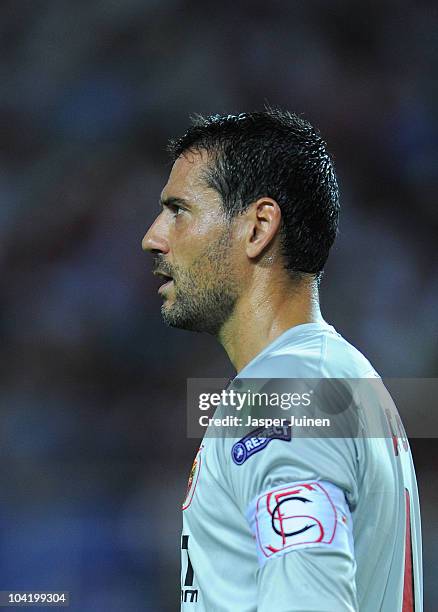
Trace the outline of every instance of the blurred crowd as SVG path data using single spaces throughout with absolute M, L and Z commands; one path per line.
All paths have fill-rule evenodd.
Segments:
M 141 237 L 157 213 L 159 196 L 170 167 L 165 150 L 167 139 L 183 132 L 192 113 L 236 112 L 261 109 L 266 102 L 299 112 L 319 127 L 335 158 L 343 198 L 340 233 L 320 289 L 325 318 L 368 356 L 380 373 L 387 377 L 436 377 L 438 368 L 438 272 L 436 261 L 438 162 L 437 66 L 438 54 L 438 9 L 433 2 L 346 2 L 235 1 L 230 5 L 211 1 L 151 0 L 2 0 L 0 7 L 0 318 L 1 350 L 0 427 L 1 434 L 0 589 L 70 590 L 72 610 L 84 612 L 169 612 L 178 609 L 180 506 L 197 441 L 185 438 L 185 386 L 187 377 L 228 377 L 234 373 L 222 349 L 210 338 L 166 328 L 162 323 L 150 259 L 140 251 Z M 423 503 L 427 611 L 438 604 L 438 585 L 430 579 L 436 571 L 438 535 L 436 477 L 437 462 L 431 441 L 417 440 L 413 442 Z

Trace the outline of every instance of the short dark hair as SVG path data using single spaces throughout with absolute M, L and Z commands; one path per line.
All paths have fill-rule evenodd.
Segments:
M 252 203 L 263 196 L 271 197 L 277 201 L 282 212 L 281 247 L 286 269 L 291 273 L 308 273 L 320 278 L 331 247 L 337 234 L 339 210 L 339 193 L 333 162 L 319 133 L 309 122 L 293 113 L 270 108 L 263 111 L 233 115 L 196 116 L 192 121 L 192 125 L 181 138 L 170 142 L 169 149 L 174 160 L 187 151 L 205 151 L 212 157 L 206 175 L 207 183 L 220 194 L 226 215 L 231 218 L 243 211 Z

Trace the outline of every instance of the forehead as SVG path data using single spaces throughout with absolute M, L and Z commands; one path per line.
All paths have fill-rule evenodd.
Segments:
M 162 199 L 173 197 L 182 198 L 191 202 L 195 202 L 201 197 L 205 198 L 211 192 L 210 198 L 219 194 L 208 186 L 203 175 L 207 167 L 208 159 L 206 152 L 194 152 L 188 151 L 179 157 L 174 163 L 167 182 L 161 194 Z

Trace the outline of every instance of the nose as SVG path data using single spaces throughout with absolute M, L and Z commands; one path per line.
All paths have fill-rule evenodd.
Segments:
M 142 240 L 142 251 L 168 253 L 169 249 L 169 245 L 163 221 L 162 220 L 162 215 L 160 214 L 147 231 Z

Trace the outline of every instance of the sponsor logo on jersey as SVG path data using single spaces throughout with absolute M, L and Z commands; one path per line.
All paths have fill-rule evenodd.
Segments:
M 181 577 L 185 574 L 184 579 L 181 584 L 181 603 L 198 603 L 199 588 L 193 588 L 194 582 L 194 571 L 189 554 L 189 535 L 182 535 L 181 548 L 182 551 L 186 551 L 186 568 L 185 572 L 182 572 Z M 184 565 L 184 561 L 182 558 L 182 562 Z
M 265 449 L 271 441 L 276 439 L 286 441 L 291 441 L 291 430 L 290 426 L 286 426 L 276 427 L 272 426 L 259 428 L 251 432 L 234 444 L 231 451 L 232 459 L 236 465 L 242 465 L 253 455 Z

